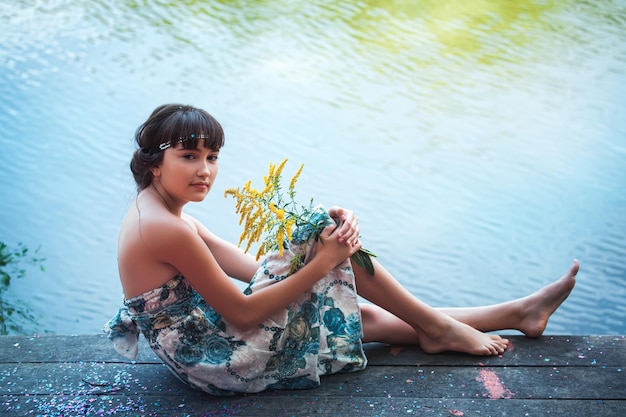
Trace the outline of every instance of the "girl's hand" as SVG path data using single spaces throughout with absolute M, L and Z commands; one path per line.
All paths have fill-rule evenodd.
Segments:
M 361 244 L 358 240 L 353 244 L 349 245 L 339 239 L 339 226 L 329 225 L 320 234 L 315 257 L 323 257 L 327 259 L 331 268 L 333 268 L 354 254 L 361 248 Z
M 344 243 L 348 246 L 353 247 L 358 244 L 360 245 L 359 238 L 359 225 L 358 220 L 353 211 L 336 206 L 334 206 L 329 209 L 329 215 L 338 223 L 338 227 L 336 231 L 338 234 L 338 240 L 340 243 Z

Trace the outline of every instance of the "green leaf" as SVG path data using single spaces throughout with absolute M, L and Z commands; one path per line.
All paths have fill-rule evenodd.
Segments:
M 374 276 L 374 267 L 370 257 L 376 257 L 376 255 L 370 251 L 362 248 L 356 253 L 352 256 L 352 260 L 369 274 L 369 275 Z
M 9 289 L 12 280 L 26 277 L 26 269 L 23 264 L 38 265 L 43 272 L 45 270 L 41 263 L 46 259 L 33 256 L 31 251 L 22 243 L 18 243 L 16 248 L 9 248 L 4 242 L 0 242 L 0 335 L 6 335 L 10 333 L 23 333 L 23 323 L 32 323 L 36 321 L 36 317 L 31 313 L 28 305 L 20 300 L 7 300 L 5 292 Z M 35 255 L 39 250 L 39 248 L 34 251 Z

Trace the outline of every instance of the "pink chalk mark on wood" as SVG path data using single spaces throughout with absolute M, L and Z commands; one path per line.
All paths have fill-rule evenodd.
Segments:
M 513 352 L 515 350 L 515 346 L 512 340 L 509 339 L 509 341 L 508 345 L 506 349 L 507 352 Z
M 487 390 L 490 399 L 510 399 L 514 394 L 505 387 L 501 382 L 499 378 L 495 372 L 490 370 L 485 369 L 481 369 L 480 372 L 479 377 L 476 378 L 477 381 L 482 383 Z

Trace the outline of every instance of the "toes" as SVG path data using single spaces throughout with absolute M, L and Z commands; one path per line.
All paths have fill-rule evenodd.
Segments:
M 486 346 L 487 350 L 489 351 L 489 355 L 496 356 L 494 355 L 499 355 L 505 352 L 508 346 L 508 340 L 506 339 L 502 339 L 498 337 L 494 337 L 489 345 Z
M 493 356 L 498 355 L 498 352 L 496 346 L 492 344 L 488 344 L 490 345 L 485 345 L 483 348 L 483 355 L 486 356 Z

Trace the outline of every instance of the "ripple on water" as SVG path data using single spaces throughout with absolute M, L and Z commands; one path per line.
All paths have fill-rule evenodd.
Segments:
M 356 210 L 362 222 L 364 241 L 411 291 L 434 305 L 473 305 L 527 294 L 560 275 L 574 256 L 582 259 L 579 286 L 551 323 L 551 332 L 625 333 L 623 321 L 624 196 L 624 76 L 623 7 L 616 3 L 566 3 L 540 9 L 536 18 L 501 19 L 506 32 L 477 27 L 468 16 L 429 15 L 425 10 L 405 10 L 400 4 L 371 6 L 356 2 L 325 4 L 307 2 L 238 4 L 197 2 L 184 7 L 153 4 L 133 9 L 123 3 L 101 2 L 45 2 L 33 8 L 15 2 L 0 19 L 6 29 L 0 35 L 2 65 L 0 80 L 0 125 L 10 128 L 0 136 L 1 192 L 0 210 L 5 220 L 0 226 L 0 237 L 42 247 L 48 270 L 36 279 L 35 305 L 51 306 L 44 323 L 57 332 L 92 332 L 119 306 L 120 290 L 115 263 L 116 234 L 119 222 L 135 191 L 127 169 L 133 130 L 158 103 L 181 101 L 208 107 L 228 129 L 218 187 L 239 186 L 249 178 L 261 180 L 268 164 L 289 156 L 293 168 L 305 161 L 300 194 L 326 204 L 340 203 Z M 233 208 L 221 201 L 197 209 L 219 234 L 239 235 L 238 227 L 215 224 L 212 210 Z M 28 281 L 15 285 L 19 295 L 32 295 Z M 36 144 L 37 153 L 14 145 L 26 139 Z

